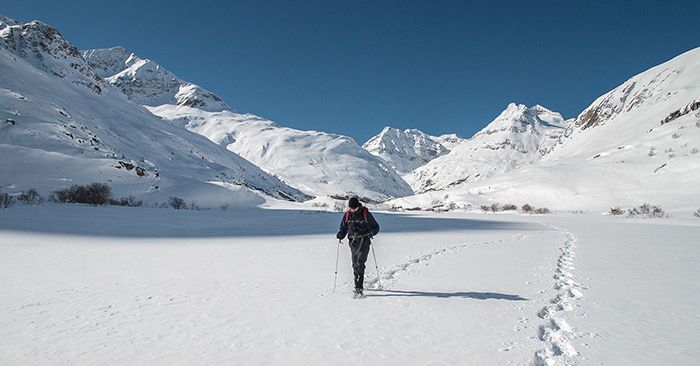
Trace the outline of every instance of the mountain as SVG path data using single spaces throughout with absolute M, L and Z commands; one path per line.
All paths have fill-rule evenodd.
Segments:
M 456 135 L 447 135 L 439 137 L 431 136 L 417 129 L 412 129 L 400 130 L 386 126 L 379 134 L 369 139 L 362 147 L 374 155 L 383 159 L 389 163 L 400 175 L 404 175 L 438 157 L 446 154 L 451 150 L 440 142 L 443 142 L 450 146 L 458 144 L 460 140 Z
M 540 159 L 543 155 L 565 130 L 568 123 L 557 113 L 538 105 L 531 107 L 511 103 L 499 116 L 471 138 L 455 146 L 449 153 L 439 157 L 416 169 L 404 177 L 417 193 L 433 190 L 438 190 L 468 182 L 478 181 L 507 172 L 527 163 L 532 163 Z
M 156 107 L 149 107 L 150 111 L 192 131 L 206 136 L 213 141 L 237 153 L 288 183 L 309 194 L 345 198 L 356 194 L 366 201 L 383 201 L 390 198 L 406 196 L 412 194 L 410 187 L 386 162 L 363 149 L 352 139 L 345 136 L 313 131 L 305 131 L 279 126 L 273 122 L 251 114 L 243 114 L 230 111 L 209 112 L 186 106 L 164 105 Z
M 229 109 L 228 105 L 219 97 L 197 85 L 182 80 L 155 62 L 147 59 L 142 59 L 120 47 L 116 47 L 108 49 L 96 49 L 82 52 L 83 57 L 99 76 L 122 91 L 133 103 L 153 106 L 165 104 L 194 107 L 207 111 L 216 111 Z
M 174 124 L 207 137 L 212 141 L 238 154 L 291 185 L 309 194 L 342 197 L 357 195 L 369 201 L 379 201 L 412 194 L 411 188 L 385 161 L 370 154 L 349 137 L 314 131 L 304 131 L 280 126 L 271 121 L 252 114 L 234 112 L 217 96 L 198 87 L 198 95 L 211 95 L 205 99 L 195 98 L 199 103 L 178 99 L 178 93 L 188 86 L 193 90 L 194 87 L 151 61 L 145 61 L 121 48 L 83 51 L 83 57 L 112 85 L 122 90 L 134 102 L 145 105 L 151 112 L 168 120 Z
M 454 206 L 475 205 L 494 202 L 522 204 L 526 203 L 562 210 L 596 210 L 605 211 L 614 206 L 630 207 L 648 203 L 680 209 L 696 210 L 700 205 L 700 197 L 697 193 L 700 186 L 700 48 L 696 48 L 639 74 L 598 98 L 574 119 L 555 140 L 546 139 L 547 143 L 537 150 L 544 156 L 534 162 L 481 181 L 463 183 L 441 191 L 429 192 L 391 203 L 403 207 L 427 207 L 445 204 Z M 453 152 L 430 163 L 435 163 L 458 151 L 457 147 Z
M 128 101 L 123 93 L 104 81 L 84 59 L 79 51 L 61 36 L 56 29 L 38 21 L 23 24 L 4 17 L 0 19 L 0 157 L 0 187 L 5 191 L 20 191 L 34 188 L 43 194 L 74 184 L 109 182 L 117 196 L 132 194 L 150 201 L 164 201 L 175 195 L 204 204 L 237 204 L 262 202 L 259 193 L 283 199 L 302 200 L 309 197 L 261 170 L 248 161 L 201 136 L 178 127 L 153 115 L 144 108 Z

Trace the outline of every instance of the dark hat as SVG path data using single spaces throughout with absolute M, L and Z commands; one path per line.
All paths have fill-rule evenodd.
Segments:
M 361 205 L 357 197 L 353 197 L 349 199 L 348 206 L 351 208 L 357 208 L 361 206 Z

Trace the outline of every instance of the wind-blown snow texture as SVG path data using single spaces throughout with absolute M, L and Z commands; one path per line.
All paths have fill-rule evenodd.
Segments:
M 234 112 L 216 96 L 192 84 L 187 83 L 150 60 L 143 60 L 121 48 L 115 48 L 84 51 L 83 55 L 94 68 L 113 85 L 121 89 L 134 102 L 145 105 L 155 114 L 173 121 L 177 125 L 198 133 L 238 154 L 293 186 L 309 194 L 342 197 L 356 195 L 376 201 L 413 194 L 412 190 L 386 162 L 371 155 L 350 138 L 343 136 L 314 131 L 304 131 L 283 127 L 258 116 Z
M 154 116 L 143 108 L 128 101 L 120 91 L 105 83 L 84 60 L 75 48 L 61 37 L 57 30 L 39 22 L 21 24 L 5 19 L 0 22 L 0 159 L 0 171 L 5 172 L 0 179 L 0 186 L 11 192 L 36 188 L 43 196 L 56 189 L 76 184 L 99 182 L 110 183 L 117 195 L 131 194 L 162 202 L 173 194 L 208 205 L 233 204 L 259 204 L 264 200 L 248 189 L 279 198 L 302 200 L 307 196 L 284 184 L 244 159 L 201 136 L 177 127 Z

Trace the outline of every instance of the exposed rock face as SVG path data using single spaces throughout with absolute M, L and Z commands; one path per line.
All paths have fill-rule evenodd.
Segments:
M 75 84 L 83 86 L 98 94 L 103 94 L 104 82 L 87 63 L 76 48 L 62 37 L 57 29 L 38 21 L 34 21 L 23 24 L 5 17 L 0 17 L 0 45 L 38 68 Z

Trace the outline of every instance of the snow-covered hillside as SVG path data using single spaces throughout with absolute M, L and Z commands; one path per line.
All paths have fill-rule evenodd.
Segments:
M 380 157 L 389 163 L 400 175 L 404 175 L 440 156 L 447 154 L 451 149 L 442 144 L 442 141 L 452 147 L 461 142 L 461 139 L 455 135 L 446 135 L 438 137 L 431 136 L 417 129 L 411 129 L 401 130 L 386 126 L 379 134 L 369 139 L 362 147 L 374 155 Z
M 172 125 L 154 116 L 142 107 L 128 101 L 121 92 L 103 81 L 85 61 L 75 47 L 65 40 L 56 29 L 37 21 L 23 24 L 3 17 L 0 21 L 0 157 L 0 188 L 10 193 L 34 188 L 44 195 L 56 189 L 72 185 L 99 182 L 110 183 L 118 196 L 132 194 L 150 201 L 163 201 L 175 195 L 204 204 L 249 204 L 263 201 L 255 191 L 279 198 L 301 200 L 307 196 L 274 178 L 239 156 L 198 135 Z
M 182 80 L 152 60 L 142 59 L 120 47 L 116 47 L 108 49 L 96 49 L 82 52 L 83 57 L 96 72 L 109 83 L 120 89 L 134 103 L 154 106 L 164 104 L 171 104 L 195 107 L 199 109 L 210 111 L 216 111 L 229 108 L 221 98 L 197 85 Z
M 237 153 L 290 184 L 309 194 L 339 197 L 344 197 L 354 194 L 372 201 L 382 201 L 389 198 L 406 196 L 412 193 L 410 188 L 386 162 L 363 149 L 350 137 L 314 131 L 303 131 L 279 126 L 270 121 L 251 114 L 242 114 L 226 110 L 218 112 L 209 112 L 185 106 L 163 105 L 158 107 L 149 107 L 150 111 L 192 131 L 206 136 L 215 142 Z
M 594 101 L 592 105 L 581 113 L 556 142 L 543 149 L 545 155 L 535 164 L 528 164 L 510 172 L 479 182 L 467 182 L 451 189 L 417 196 L 402 201 L 396 205 L 426 207 L 446 200 L 455 204 L 494 202 L 530 203 L 563 210 L 582 209 L 606 210 L 613 206 L 636 206 L 647 202 L 669 207 L 682 207 L 694 211 L 700 204 L 700 109 L 700 48 L 696 48 L 633 77 L 618 87 Z
M 387 163 L 364 150 L 351 138 L 322 132 L 297 130 L 280 126 L 268 120 L 251 114 L 234 112 L 218 97 L 190 83 L 185 82 L 152 61 L 141 59 L 119 47 L 114 48 L 84 51 L 83 54 L 93 67 L 113 85 L 124 91 L 132 101 L 145 105 L 153 113 L 172 121 L 176 125 L 200 134 L 242 156 L 265 170 L 309 194 L 339 197 L 358 195 L 369 200 L 378 201 L 412 194 L 411 189 Z M 186 98 L 181 100 L 180 96 L 203 95 L 207 98 Z
M 537 161 L 559 137 L 564 131 L 567 124 L 559 113 L 553 112 L 539 105 L 528 107 L 511 103 L 499 116 L 471 138 L 457 145 L 447 154 L 437 158 L 411 172 L 405 178 L 417 193 L 447 188 L 466 182 L 474 182 L 505 173 L 524 164 Z

